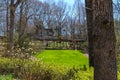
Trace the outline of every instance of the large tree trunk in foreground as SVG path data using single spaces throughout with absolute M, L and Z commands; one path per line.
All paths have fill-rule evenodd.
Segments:
M 87 23 L 88 39 L 88 43 L 89 41 L 88 45 L 89 57 L 89 66 L 92 67 L 94 66 L 94 54 L 93 51 L 94 53 L 93 48 L 93 38 L 92 33 L 93 29 L 92 31 L 93 25 L 93 21 L 92 23 L 93 19 L 93 15 L 92 4 L 92 0 L 85 0 L 86 7 L 86 11 Z
M 112 0 L 93 0 L 93 15 L 94 13 L 93 18 L 94 23 L 93 30 L 93 38 L 94 36 L 93 40 L 94 58 L 94 80 L 117 80 L 117 72 L 116 61 L 115 46 L 116 40 L 115 35 L 114 28 L 113 13 Z

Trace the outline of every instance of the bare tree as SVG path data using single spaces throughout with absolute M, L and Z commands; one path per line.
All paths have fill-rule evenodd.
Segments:
M 74 9 L 75 13 L 74 13 L 76 17 L 76 26 L 77 30 L 76 28 L 77 34 L 80 34 L 78 36 L 82 38 L 86 39 L 86 32 L 87 34 L 86 29 L 87 29 L 86 26 L 86 22 L 85 17 L 86 17 L 85 13 L 85 9 L 84 5 L 81 0 L 77 1 L 79 0 L 75 0 L 74 7 Z
M 23 36 L 25 28 L 22 28 L 26 26 L 24 25 L 26 24 L 22 25 L 24 23 L 23 20 L 24 19 L 23 16 L 23 12 L 24 2 L 22 2 L 20 6 L 20 16 L 19 21 L 18 34 L 18 43 L 20 47 L 24 44 L 21 42 L 25 42 L 23 40 Z
M 87 23 L 88 36 L 88 40 L 89 44 L 88 42 L 89 54 L 89 66 L 92 67 L 94 66 L 94 58 L 93 60 L 94 56 L 93 58 L 94 53 L 92 52 L 94 52 L 93 49 L 93 45 L 94 47 L 93 42 L 93 37 L 92 33 L 93 29 L 92 31 L 93 27 L 93 21 L 92 23 L 93 19 L 93 15 L 92 4 L 92 0 L 85 0 L 86 7 L 86 11 Z
M 0 35 L 5 36 L 6 32 L 6 27 L 4 26 L 6 25 L 5 22 L 6 24 L 5 20 L 6 22 L 5 15 L 5 11 L 6 13 L 5 9 L 6 11 L 5 6 L 5 2 L 2 0 L 0 0 Z
M 7 46 L 8 50 L 11 50 L 12 49 L 14 45 L 13 41 L 14 33 L 14 23 L 15 13 L 16 9 L 18 6 L 23 0 L 19 0 L 15 1 L 16 0 L 11 0 L 10 3 L 10 25 L 8 39 L 8 48 Z

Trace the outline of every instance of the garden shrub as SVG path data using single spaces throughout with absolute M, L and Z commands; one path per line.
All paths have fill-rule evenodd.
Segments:
M 14 80 L 12 75 L 0 75 L 0 80 Z
M 92 75 L 89 75 L 92 73 L 88 70 L 86 70 L 82 68 L 77 67 L 75 68 L 76 67 L 71 68 L 58 66 L 50 65 L 46 65 L 41 61 L 34 61 L 26 59 L 22 59 L 10 58 L 0 58 L 0 73 L 1 75 L 6 74 L 4 75 L 11 74 L 16 78 L 27 80 L 86 80 L 92 78 Z M 86 79 L 83 78 L 85 77 Z
M 88 42 L 80 42 L 80 50 L 84 51 L 84 53 L 88 52 Z
M 0 61 L 0 75 L 8 75 L 10 74 L 15 78 L 17 78 L 21 80 L 93 80 L 94 72 L 93 73 L 93 68 L 88 69 L 88 67 L 85 68 L 83 64 L 83 67 L 75 67 L 71 68 L 64 66 L 49 65 L 45 65 L 42 61 L 24 59 L 10 58 L 2 58 L 1 56 Z M 120 68 L 119 70 L 120 65 L 118 61 L 118 80 L 120 80 Z M 11 80 L 13 79 L 9 79 L 7 80 Z M 1 80 L 1 76 L 0 77 Z M 4 80 L 3 78 L 2 80 Z M 119 57 L 118 58 L 119 60 Z
M 2 54 L 2 57 L 17 58 L 24 59 L 27 59 L 31 57 L 36 53 L 32 47 L 27 48 L 21 47 L 21 48 L 16 46 L 16 48 L 15 46 L 12 50 L 8 51 L 6 49 L 6 52 Z

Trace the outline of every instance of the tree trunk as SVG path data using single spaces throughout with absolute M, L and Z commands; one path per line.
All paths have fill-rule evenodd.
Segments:
M 93 38 L 92 33 L 93 29 L 92 31 L 93 25 L 93 21 L 92 23 L 93 19 L 93 15 L 92 4 L 92 0 L 85 0 L 86 7 L 86 11 L 87 23 L 88 39 L 88 43 L 89 41 L 88 45 L 89 57 L 89 66 L 92 67 L 94 66 L 94 54 L 93 51 L 94 53 L 93 48 Z
M 6 2 L 6 30 L 7 42 L 8 42 L 9 30 L 9 9 L 8 4 L 8 0 Z
M 112 0 L 93 0 L 93 23 L 94 21 L 93 30 L 93 42 L 94 58 L 94 80 L 117 80 L 117 72 L 116 61 L 115 46 L 116 40 L 115 35 L 114 28 L 113 13 Z
M 14 45 L 14 23 L 15 13 L 16 9 L 18 6 L 23 0 L 10 0 L 10 25 L 8 37 L 8 42 L 7 49 L 11 51 L 13 49 Z M 15 1 L 16 1 L 16 2 L 15 3 Z
M 13 36 L 14 30 L 14 23 L 15 13 L 15 9 L 11 3 L 11 5 L 10 8 L 11 6 L 10 11 L 10 26 L 8 38 L 8 50 L 11 50 L 12 49 L 14 45 L 13 40 L 14 34 Z
M 22 1 L 20 8 L 20 15 L 19 22 L 18 35 L 18 43 L 19 47 L 22 47 L 24 39 L 23 41 L 23 38 L 24 33 L 23 26 L 22 24 L 24 23 L 23 20 L 23 3 Z

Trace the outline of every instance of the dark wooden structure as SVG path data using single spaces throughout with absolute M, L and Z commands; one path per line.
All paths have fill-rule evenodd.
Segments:
M 56 28 L 50 27 L 52 28 L 46 28 L 42 25 L 37 25 L 40 23 L 36 24 L 36 30 L 35 34 L 32 35 L 33 39 L 43 42 L 41 43 L 44 44 L 43 47 L 45 49 L 80 49 L 80 43 L 82 42 L 86 42 L 86 39 L 79 39 L 74 36 L 76 35 L 69 36 L 71 35 L 67 35 L 67 33 L 65 31 L 68 31 L 66 30 L 63 31 L 66 33 L 64 34 L 62 34 L 62 29 Z
M 71 39 L 65 39 L 51 38 L 41 38 L 37 37 L 36 40 L 42 41 L 42 43 L 46 44 L 42 47 L 45 49 L 64 49 L 62 50 L 67 49 L 75 49 L 80 50 L 81 48 L 81 43 L 86 42 L 86 40 L 82 39 L 74 39 L 74 41 Z M 76 46 L 73 46 L 74 45 Z

